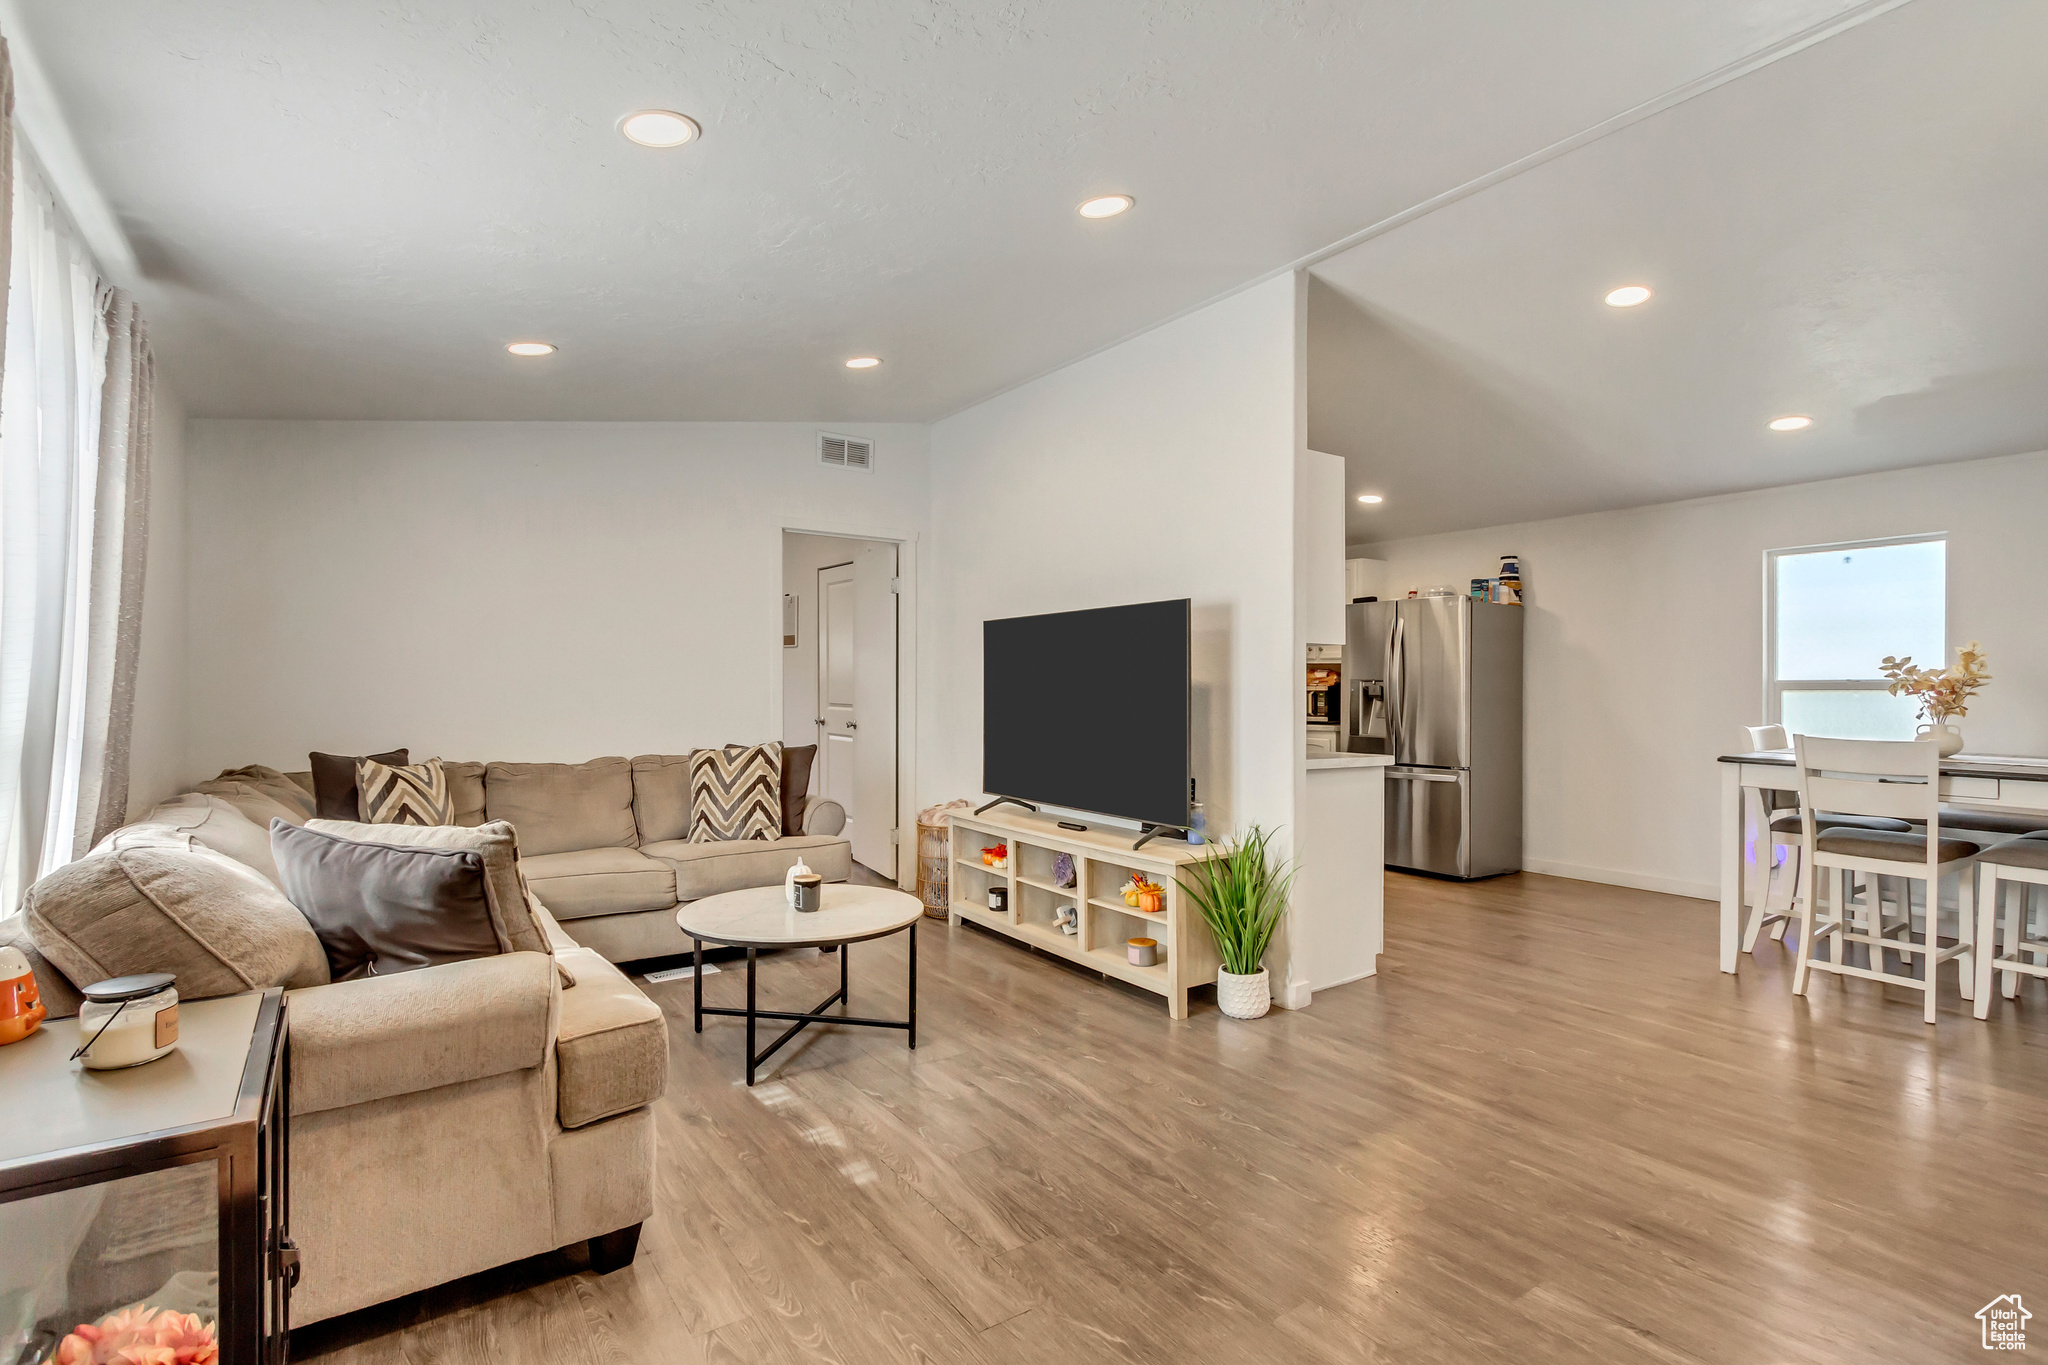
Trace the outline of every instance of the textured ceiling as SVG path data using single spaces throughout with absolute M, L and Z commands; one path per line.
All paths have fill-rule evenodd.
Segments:
M 1517 0 L 1135 0 L 838 0 L 834 3 L 643 0 L 13 0 L 91 174 L 132 238 L 166 370 L 199 415 L 488 418 L 933 419 L 1085 354 L 1858 6 L 1839 0 L 1581 0 L 1564 7 Z M 613 131 L 620 114 L 646 106 L 676 107 L 704 124 L 701 143 L 673 153 L 633 148 Z M 1098 224 L 1077 219 L 1074 204 L 1110 190 L 1136 195 L 1136 211 Z M 534 335 L 562 346 L 550 361 L 514 362 L 501 345 Z M 855 375 L 840 361 L 862 351 L 886 357 L 880 370 Z
M 1946 0 L 1908 5 L 1320 263 L 1310 309 L 1309 444 L 1347 457 L 1353 491 L 1385 494 L 1377 509 L 1347 503 L 1353 543 L 2048 448 L 2048 41 L 2048 7 L 2037 0 Z M 1648 304 L 1624 311 L 1602 304 L 1609 288 L 1639 281 L 1658 291 Z M 1813 415 L 1809 431 L 1774 434 L 1764 424 L 1786 412 Z

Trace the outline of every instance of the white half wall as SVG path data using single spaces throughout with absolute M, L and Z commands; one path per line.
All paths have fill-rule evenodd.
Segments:
M 578 761 L 601 755 L 664 752 L 781 735 L 783 530 L 789 527 L 917 543 L 927 506 L 927 428 L 915 425 L 833 426 L 876 440 L 876 470 L 857 473 L 818 465 L 813 424 L 194 421 L 189 425 L 189 778 L 248 762 L 303 768 L 308 751 L 368 752 L 403 744 L 419 755 L 474 760 Z
M 1529 599 L 1525 664 L 1525 868 L 1558 875 L 1710 898 L 1718 895 L 1714 859 L 1718 828 L 1716 756 L 1734 748 L 1739 726 L 1763 720 L 1763 575 L 1767 550 L 1923 533 L 1948 533 L 1948 640 L 1983 642 L 1994 678 L 1961 724 L 1973 752 L 2048 754 L 2048 598 L 2039 589 L 2042 512 L 2048 508 L 2048 452 L 1864 476 L 1707 499 L 1381 543 L 1369 552 L 1385 561 L 1386 595 L 1491 574 L 1503 553 L 1518 553 Z
M 150 480 L 149 535 L 131 736 L 128 814 L 132 818 L 201 777 L 188 771 L 186 460 L 186 415 L 177 395 L 159 379 L 155 392 Z
M 1295 785 L 1301 767 L 1294 536 L 1297 429 L 1297 285 L 1292 276 L 1264 283 L 947 419 L 932 427 L 932 570 L 926 592 L 918 804 L 981 796 L 982 623 L 985 619 L 1184 597 L 1193 602 L 1193 767 L 1212 828 L 1223 835 L 1256 821 L 1287 836 L 1294 819 Z M 1145 661 L 1106 659 L 1093 664 L 1128 679 L 1129 705 L 1145 704 Z

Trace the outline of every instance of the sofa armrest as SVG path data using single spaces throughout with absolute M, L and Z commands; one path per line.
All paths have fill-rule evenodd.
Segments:
M 293 1113 L 309 1114 L 541 1066 L 553 1040 L 559 990 L 553 958 L 539 952 L 517 952 L 291 991 L 289 1004 Z
M 804 834 L 828 836 L 839 834 L 844 829 L 846 821 L 845 809 L 837 802 L 824 796 L 806 795 L 804 803 L 800 828 Z

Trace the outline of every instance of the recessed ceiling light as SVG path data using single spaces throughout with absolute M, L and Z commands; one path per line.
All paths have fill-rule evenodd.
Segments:
M 1792 414 L 1773 419 L 1768 424 L 1770 430 L 1784 432 L 1802 430 L 1812 425 L 1813 419 L 1808 415 Z
M 852 357 L 845 361 L 845 366 L 850 369 L 868 369 L 876 367 L 882 363 L 880 359 L 872 356 Z
M 1653 292 L 1649 287 L 1638 285 L 1631 285 L 1614 289 L 1605 295 L 1605 301 L 1610 307 L 1625 308 L 1640 305 L 1651 297 Z
M 1098 219 L 1112 217 L 1122 213 L 1133 207 L 1135 202 L 1131 196 L 1119 194 L 1092 199 L 1079 205 L 1078 211 L 1083 218 Z
M 626 115 L 619 123 L 619 130 L 628 140 L 643 146 L 666 149 L 685 145 L 700 136 L 701 128 L 695 121 L 682 114 L 665 110 L 643 110 Z
M 552 354 L 558 349 L 554 344 L 538 341 L 522 341 L 508 344 L 506 348 L 512 355 L 524 357 L 540 357 Z
M 1376 505 L 1383 502 L 1383 496 L 1375 494 L 1362 494 L 1357 498 L 1360 503 L 1371 505 Z

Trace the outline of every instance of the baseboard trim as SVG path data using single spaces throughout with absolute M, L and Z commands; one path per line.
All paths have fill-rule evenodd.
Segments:
M 1524 870 L 1547 875 L 1718 902 L 1720 895 L 1718 887 L 1711 883 L 1695 882 L 1641 873 L 1524 858 Z

